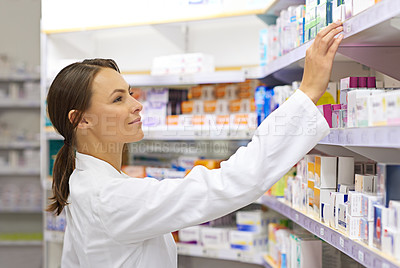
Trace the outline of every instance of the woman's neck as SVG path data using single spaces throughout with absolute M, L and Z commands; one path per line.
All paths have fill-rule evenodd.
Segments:
M 122 160 L 122 155 L 124 144 L 114 143 L 109 143 L 109 144 L 97 142 L 86 142 L 81 144 L 80 145 L 78 141 L 77 150 L 80 153 L 87 154 L 107 162 L 115 168 L 119 172 L 121 172 Z

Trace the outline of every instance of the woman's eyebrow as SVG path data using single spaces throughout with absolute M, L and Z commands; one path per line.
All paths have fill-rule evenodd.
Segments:
M 123 93 L 127 91 L 124 89 L 116 89 L 109 95 L 111 96 L 115 93 L 119 92 Z M 130 87 L 129 85 L 128 89 L 128 93 L 129 93 Z

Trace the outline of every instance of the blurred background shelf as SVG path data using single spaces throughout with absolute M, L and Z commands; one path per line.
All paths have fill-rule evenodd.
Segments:
M 189 244 L 177 243 L 177 251 L 179 255 L 182 255 L 198 257 L 211 258 L 236 261 L 247 263 L 258 264 L 263 264 L 263 258 L 262 256 L 266 253 L 256 252 L 248 252 L 239 250 L 229 249 L 217 249 L 204 247 L 200 245 L 193 245 Z

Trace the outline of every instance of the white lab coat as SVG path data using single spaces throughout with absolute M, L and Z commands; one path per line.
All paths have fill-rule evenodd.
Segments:
M 76 154 L 76 168 L 70 178 L 70 190 L 69 205 L 65 207 L 67 220 L 62 259 L 62 268 L 113 268 L 117 267 L 142 268 L 177 268 L 177 259 L 176 246 L 170 232 L 186 227 L 203 223 L 222 216 L 255 201 L 278 180 L 325 136 L 330 132 L 327 123 L 312 101 L 299 89 L 288 100 L 262 123 L 247 147 L 242 147 L 226 161 L 222 162 L 220 169 L 209 170 L 201 166 L 197 166 L 184 178 L 159 181 L 149 178 L 133 178 L 119 172 L 106 162 L 91 156 L 79 153 Z

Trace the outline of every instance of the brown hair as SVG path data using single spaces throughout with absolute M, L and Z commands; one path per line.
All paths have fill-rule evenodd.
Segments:
M 54 164 L 53 171 L 53 181 L 52 188 L 53 192 L 52 203 L 48 206 L 47 211 L 53 212 L 59 215 L 67 204 L 67 200 L 69 195 L 69 178 L 75 168 L 75 151 L 76 139 L 75 134 L 76 128 L 82 119 L 83 114 L 90 106 L 92 94 L 92 83 L 97 73 L 103 68 L 111 68 L 120 72 L 116 62 L 110 59 L 92 59 L 74 63 L 62 69 L 57 75 L 51 85 L 47 96 L 48 112 L 49 117 L 54 127 L 64 138 L 64 144 L 57 154 Z M 70 121 L 68 115 L 71 110 L 77 110 L 72 122 Z

